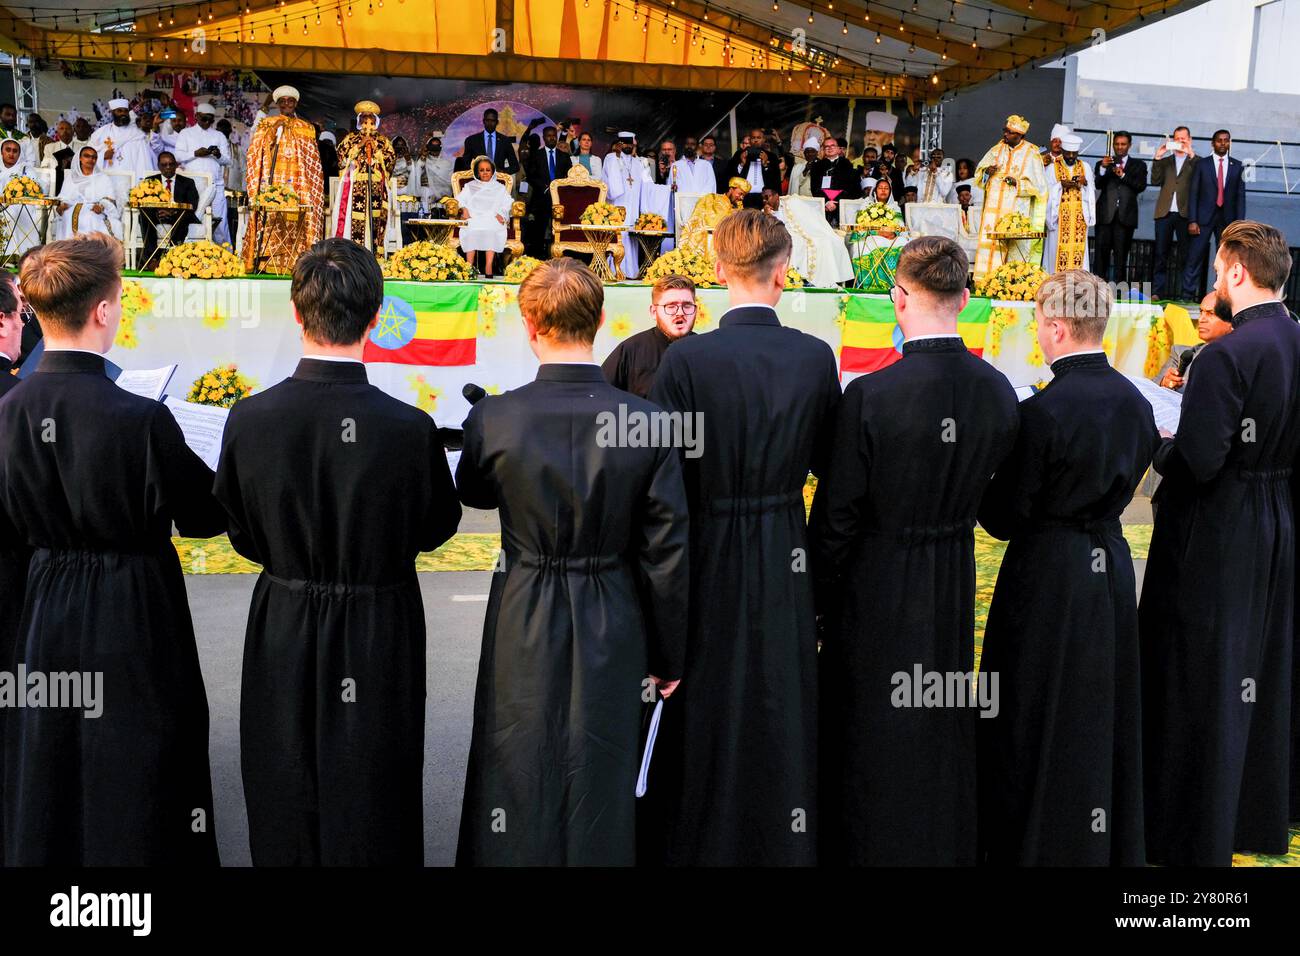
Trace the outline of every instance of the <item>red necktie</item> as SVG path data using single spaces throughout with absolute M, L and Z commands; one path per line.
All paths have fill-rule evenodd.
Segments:
M 1222 207 L 1224 203 L 1224 189 L 1225 185 L 1224 174 L 1224 161 L 1221 156 L 1218 161 L 1217 184 L 1217 192 L 1216 207 Z

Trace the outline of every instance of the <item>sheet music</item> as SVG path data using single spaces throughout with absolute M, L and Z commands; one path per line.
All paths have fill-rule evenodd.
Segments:
M 645 745 L 635 790 L 635 797 L 643 797 L 647 790 L 648 773 L 664 703 L 664 699 L 660 697 L 653 711 L 647 733 Z
M 1171 389 L 1161 387 L 1156 383 L 1138 376 L 1126 375 L 1125 377 L 1135 385 L 1152 407 L 1156 426 L 1176 434 L 1180 419 L 1182 394 Z
M 228 408 L 191 403 L 169 396 L 164 401 L 183 433 L 186 443 L 207 466 L 215 471 L 219 462 L 222 437 L 229 412 Z
M 122 370 L 115 380 L 118 386 L 131 393 L 155 400 L 161 399 L 178 366 L 174 364 L 155 369 L 145 370 Z

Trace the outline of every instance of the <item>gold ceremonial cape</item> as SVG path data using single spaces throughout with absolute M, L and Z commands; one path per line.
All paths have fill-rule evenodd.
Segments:
M 256 127 L 246 154 L 246 188 L 251 201 L 263 186 L 274 184 L 287 185 L 293 189 L 305 211 L 297 221 L 289 221 L 282 217 L 267 216 L 264 228 L 262 217 L 256 209 L 251 209 L 242 252 L 246 270 L 254 271 L 254 258 L 259 255 L 266 259 L 264 271 L 289 275 L 297 258 L 321 237 L 325 189 L 315 128 L 305 120 L 295 117 L 265 117 Z
M 683 233 L 681 247 L 686 250 L 702 253 L 707 251 L 710 230 L 714 228 L 728 215 L 736 210 L 726 194 L 709 193 L 700 197 L 695 206 L 689 221 Z
M 1055 271 L 1089 268 L 1086 256 L 1088 226 L 1085 218 L 1082 191 L 1087 174 L 1082 161 L 1078 160 L 1071 166 L 1067 166 L 1061 157 L 1057 157 L 1050 168 L 1062 187 L 1058 217 L 1059 226 L 1056 253 Z M 1066 187 L 1077 174 L 1079 185 Z
M 1042 231 L 1045 227 L 1048 180 L 1038 147 L 1024 140 L 1013 150 L 1001 141 L 987 152 L 977 165 L 975 179 L 985 192 L 974 273 L 978 280 L 1004 263 L 1003 247 L 988 236 L 1001 217 L 1012 212 L 1020 212 L 1031 220 L 1035 231 Z M 1029 262 L 1042 262 L 1042 239 L 1020 241 L 1021 256 Z M 1018 184 L 1012 188 L 1004 182 L 1007 177 L 1014 177 Z

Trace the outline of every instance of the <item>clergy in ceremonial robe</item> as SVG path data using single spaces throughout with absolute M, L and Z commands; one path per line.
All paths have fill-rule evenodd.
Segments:
M 685 336 L 692 335 L 697 311 L 694 282 L 689 277 L 670 275 L 658 280 L 652 288 L 650 312 L 655 325 L 651 328 L 631 336 L 619 344 L 602 363 L 602 371 L 607 381 L 618 388 L 645 399 L 649 393 L 659 366 L 668 347 Z
M 251 202 L 264 187 L 279 185 L 289 187 L 297 197 L 302 211 L 299 219 L 291 220 L 255 209 L 251 212 L 244 236 L 243 255 L 246 270 L 290 275 L 298 257 L 310 247 L 321 233 L 326 184 L 323 178 L 316 129 L 310 122 L 296 115 L 299 94 L 296 88 L 285 86 L 276 89 L 273 94 L 280 112 L 279 116 L 265 118 L 256 124 L 246 155 L 245 187 Z
M 238 552 L 263 566 L 252 596 L 244 649 L 240 723 L 243 780 L 254 865 L 422 865 L 426 618 L 414 566 L 417 553 L 435 549 L 454 534 L 461 511 L 433 418 L 369 384 L 360 356 L 383 299 L 383 279 L 373 253 L 345 238 L 317 242 L 295 265 L 291 294 L 295 318 L 303 327 L 304 355 L 292 377 L 235 405 L 226 428 L 215 493 L 230 515 L 230 541 Z
M 5 864 L 13 866 L 181 866 L 218 864 L 208 757 L 208 710 L 183 577 L 170 534 L 207 538 L 225 530 L 225 517 L 211 493 L 213 474 L 186 445 L 180 429 L 165 405 L 120 389 L 105 373 L 103 354 L 111 347 L 120 318 L 122 246 L 102 233 L 48 244 L 29 256 L 22 268 L 22 287 L 45 328 L 45 351 L 35 372 L 0 404 L 0 522 L 5 538 L 33 549 L 13 663 L 33 673 L 81 675 L 83 707 L 31 707 L 10 711 L 5 724 Z
M 1140 680 L 1135 579 L 1132 558 L 1118 520 L 1149 465 L 1159 440 L 1150 405 L 1133 384 L 1109 365 L 1101 346 L 1110 309 L 1110 291 L 1103 281 L 1082 269 L 1055 273 L 1037 291 L 1037 338 L 1055 376 L 1044 389 L 1023 402 L 1016 446 L 986 491 L 978 516 L 988 533 L 1011 542 L 1000 567 L 983 644 L 980 670 L 999 677 L 997 713 L 978 721 L 979 837 L 981 860 L 989 863 L 1062 866 L 1142 865 L 1144 861 Z
M 1046 235 L 1042 265 L 1048 273 L 1089 267 L 1088 230 L 1095 222 L 1096 196 L 1090 166 L 1077 157 L 1083 141 L 1076 134 L 1067 133 L 1061 138 L 1062 152 L 1046 166 L 1049 187 L 1046 214 Z
M 1230 866 L 1234 849 L 1279 855 L 1287 851 L 1295 554 L 1295 538 L 1291 480 L 1300 439 L 1300 329 L 1279 298 L 1291 265 L 1285 237 L 1273 226 L 1242 219 L 1225 228 L 1215 262 L 1215 293 L 1231 307 L 1233 332 L 1205 346 L 1185 387 L 1177 436 L 1165 438 L 1153 461 L 1163 478 L 1140 604 L 1147 857 L 1153 864 Z
M 491 585 L 484 628 L 457 858 L 458 865 L 632 865 L 636 857 L 635 794 L 641 755 L 638 743 L 643 701 L 657 692 L 670 698 L 681 675 L 689 582 L 687 508 L 677 450 L 637 434 L 637 420 L 653 428 L 659 408 L 606 384 L 592 354 L 592 342 L 603 317 L 603 290 L 598 278 L 575 260 L 561 258 L 540 266 L 520 285 L 519 305 L 531 347 L 542 363 L 535 382 L 475 404 L 465 424 L 464 449 L 456 474 L 461 501 L 473 508 L 499 508 L 503 549 Z
M 230 145 L 225 135 L 215 127 L 215 108 L 209 103 L 201 103 L 195 108 L 196 124 L 181 131 L 177 138 L 174 154 L 187 173 L 202 173 L 208 175 L 208 183 L 203 185 L 214 187 L 210 207 L 213 220 L 213 241 L 219 244 L 232 243 L 235 235 L 229 228 L 226 197 L 226 173 L 232 164 Z M 161 154 L 158 165 L 161 171 Z
M 825 634 L 819 663 L 822 675 L 823 862 L 863 865 L 970 865 L 976 854 L 975 693 L 967 679 L 974 669 L 975 518 L 987 482 L 1011 452 L 1019 420 L 1015 393 L 1003 374 L 969 352 L 957 330 L 958 314 L 967 302 L 968 259 L 958 244 L 944 237 L 923 237 L 903 247 L 892 297 L 904 340 L 901 361 L 849 383 L 837 419 L 831 464 L 818 486 L 812 512 L 812 564 Z M 921 706 L 923 675 L 938 674 L 955 693 L 943 706 Z
M 15 640 L 19 624 L 26 578 L 31 551 L 0 518 L 3 536 L 0 540 L 0 594 L 6 606 L 0 616 L 0 670 L 9 670 L 14 660 Z M 23 325 L 14 283 L 0 280 L 0 397 L 9 393 L 20 381 L 10 372 L 22 351 Z M 0 865 L 4 858 L 3 795 L 4 791 L 3 728 L 9 708 L 0 707 Z
M 1017 212 L 1029 219 L 1034 231 L 1044 230 L 1048 181 L 1038 148 L 1025 139 L 1030 123 L 1021 116 L 1011 114 L 1005 122 L 1002 139 L 987 151 L 978 163 L 975 172 L 975 184 L 983 193 L 978 249 L 973 274 L 977 280 L 1006 262 L 1009 244 L 989 238 L 989 234 L 1003 217 Z M 1042 239 L 1017 240 L 1019 248 L 1014 258 L 1032 262 L 1042 262 Z
M 151 143 L 151 136 L 132 122 L 128 99 L 110 99 L 111 122 L 94 130 L 87 143 L 97 151 L 99 172 L 126 172 L 132 175 L 132 186 L 136 180 L 156 171 L 156 153 Z
M 677 806 L 671 810 L 668 863 L 691 865 L 811 865 L 816 863 L 817 680 L 815 623 L 802 490 L 810 470 L 820 474 L 829 456 L 833 415 L 841 394 L 834 354 L 824 342 L 781 324 L 774 309 L 783 292 L 791 245 L 786 227 L 763 211 L 743 209 L 723 219 L 714 236 L 718 280 L 726 282 L 732 305 L 714 332 L 680 340 L 666 353 L 651 393 L 652 402 L 703 421 L 702 446 L 684 459 L 686 489 L 691 509 L 691 592 L 686 671 L 678 700 L 665 709 L 656 755 L 657 780 L 670 780 L 659 760 L 680 765 Z

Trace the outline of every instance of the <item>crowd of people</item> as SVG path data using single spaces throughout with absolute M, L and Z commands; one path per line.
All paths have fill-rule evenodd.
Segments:
M 291 296 L 304 354 L 292 376 L 233 406 L 215 473 L 188 447 L 167 406 L 116 387 L 103 362 L 120 323 L 121 245 L 99 232 L 33 250 L 12 282 L 0 283 L 0 352 L 10 358 L 34 316 L 45 332 L 44 356 L 28 379 L 0 378 L 0 580 L 13 611 L 0 619 L 9 672 L 58 688 L 67 674 L 103 677 L 102 711 L 92 716 L 49 702 L 3 708 L 3 861 L 9 865 L 217 864 L 205 691 L 172 530 L 200 539 L 226 533 L 236 551 L 262 566 L 247 614 L 239 738 L 252 858 L 256 865 L 420 864 L 422 858 L 426 624 L 414 560 L 454 535 L 465 507 L 500 510 L 502 542 L 486 610 L 456 860 L 463 865 L 1229 865 L 1234 850 L 1284 854 L 1300 805 L 1292 662 L 1297 572 L 1292 470 L 1300 450 L 1300 326 L 1279 299 L 1291 258 L 1278 230 L 1249 220 L 1228 225 L 1216 254 L 1213 308 L 1230 326 L 1181 371 L 1186 391 L 1177 435 L 1157 429 L 1150 405 L 1102 351 L 1112 291 L 1085 269 L 1058 270 L 1036 293 L 1036 335 L 1054 379 L 1026 401 L 963 344 L 956 321 L 969 300 L 967 255 L 955 240 L 929 235 L 904 246 L 891 299 L 904 340 L 901 361 L 842 387 L 831 347 L 778 321 L 792 247 L 790 231 L 762 210 L 740 210 L 717 225 L 713 248 L 732 303 L 713 333 L 694 336 L 695 286 L 682 276 L 662 280 L 651 295 L 655 329 L 625 341 L 601 368 L 593 360 L 605 289 L 589 268 L 564 257 L 534 269 L 517 294 L 528 341 L 540 364 L 534 383 L 475 402 L 459 433 L 444 437 L 431 417 L 368 384 L 362 353 L 385 294 L 376 257 L 349 237 L 321 240 L 293 263 Z M 1141 603 L 1120 518 L 1150 464 L 1162 475 Z M 975 523 L 1008 542 L 975 674 Z M 640 735 L 650 706 L 660 713 L 647 785 Z M 443 447 L 449 439 L 462 448 L 453 479 Z M 819 479 L 807 518 L 803 490 L 810 472 Z

